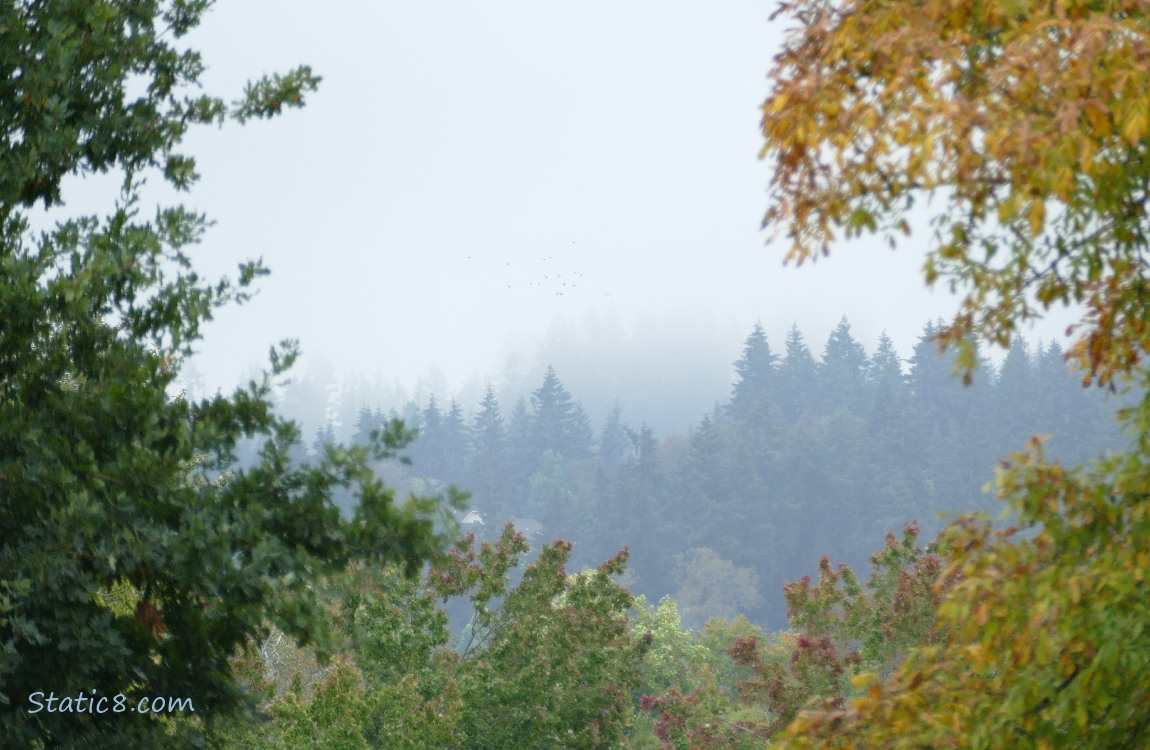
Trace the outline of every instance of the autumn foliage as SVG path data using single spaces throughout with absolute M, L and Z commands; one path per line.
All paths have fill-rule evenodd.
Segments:
M 934 236 L 923 270 L 928 285 L 944 279 L 961 297 L 960 309 L 938 337 L 942 346 L 956 346 L 966 375 L 975 367 L 977 340 L 1008 346 L 1021 324 L 1059 303 L 1084 309 L 1068 357 L 1087 385 L 1146 385 L 1143 359 L 1149 346 L 1146 205 L 1150 183 L 1150 3 L 1132 2 L 833 2 L 783 2 L 777 14 L 796 22 L 770 74 L 773 87 L 763 109 L 764 155 L 774 166 L 766 224 L 789 240 L 789 259 L 800 261 L 828 252 L 833 241 L 881 231 L 891 242 L 911 232 L 911 208 L 932 196 Z M 786 737 L 796 747 L 1145 747 L 1150 726 L 1150 609 L 1145 580 L 1150 566 L 1150 401 L 1145 398 L 1121 415 L 1135 441 L 1135 449 L 1076 470 L 1045 460 L 1040 437 L 1001 464 L 996 486 L 1016 525 L 996 530 L 986 518 L 965 518 L 948 531 L 942 579 L 961 578 L 939 608 L 940 642 L 913 649 L 886 680 L 879 674 L 865 678 L 866 695 L 799 715 Z
M 655 732 L 666 748 L 689 747 L 700 750 L 763 746 L 764 741 L 781 733 L 807 705 L 821 705 L 838 712 L 851 700 L 865 695 L 874 676 L 890 673 L 910 649 L 937 642 L 941 635 L 935 624 L 938 604 L 956 581 L 953 576 L 945 577 L 936 551 L 918 546 L 918 525 L 910 522 L 900 538 L 888 533 L 884 547 L 870 557 L 871 575 L 864 585 L 846 564 L 833 565 L 825 555 L 820 561 L 818 583 L 807 577 L 788 584 L 784 589 L 791 629 L 769 640 L 758 635 L 736 637 L 726 650 L 730 660 L 749 674 L 737 683 L 737 694 L 728 702 L 713 683 L 703 682 L 688 694 L 674 689 L 664 696 L 643 696 L 639 708 L 656 716 Z

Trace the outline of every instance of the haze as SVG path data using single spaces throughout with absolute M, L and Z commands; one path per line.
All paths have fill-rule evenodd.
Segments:
M 776 348 L 796 321 L 817 354 L 833 325 L 845 314 L 868 352 L 885 328 L 905 358 L 926 320 L 953 311 L 954 297 L 922 287 L 921 252 L 907 245 L 892 253 L 876 240 L 845 246 L 830 261 L 800 268 L 782 266 L 784 246 L 768 246 L 759 225 L 767 203 L 768 163 L 760 161 L 759 106 L 767 93 L 766 73 L 783 31 L 762 3 L 629 2 L 325 3 L 247 1 L 218 5 L 189 43 L 205 52 L 207 89 L 235 99 L 248 79 L 306 62 L 325 79 L 306 107 L 269 124 L 196 132 L 187 141 L 204 177 L 186 200 L 219 222 L 205 240 L 198 267 L 210 276 L 231 272 L 242 258 L 263 256 L 273 272 L 252 304 L 223 311 L 207 331 L 196 363 L 209 388 L 230 388 L 266 362 L 267 347 L 283 338 L 299 338 L 305 354 L 300 371 L 364 376 L 418 390 L 417 383 L 443 380 L 450 391 L 508 378 L 513 370 L 534 387 L 547 364 L 579 360 L 569 343 L 612 335 L 617 346 L 666 370 L 702 362 L 719 363 L 700 378 L 701 404 L 725 397 L 742 340 L 758 320 Z M 1064 314 L 1035 332 L 1044 338 L 1058 336 L 1073 318 Z M 920 229 L 914 239 L 924 248 L 930 236 Z M 583 363 L 607 371 L 615 362 Z

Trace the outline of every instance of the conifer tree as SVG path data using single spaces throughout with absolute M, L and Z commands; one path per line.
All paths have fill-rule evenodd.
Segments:
M 595 433 L 589 414 L 583 406 L 581 401 L 576 401 L 574 405 L 567 450 L 570 458 L 575 459 L 589 459 L 594 455 Z
M 745 341 L 741 356 L 735 363 L 737 378 L 732 390 L 731 400 L 728 409 L 730 414 L 737 419 L 749 419 L 762 418 L 767 409 L 766 402 L 774 396 L 771 392 L 775 382 L 777 356 L 772 353 L 761 323 L 757 323 Z
M 797 325 L 793 324 L 787 335 L 785 343 L 785 354 L 779 366 L 779 406 L 784 419 L 792 423 L 806 412 L 812 395 L 812 387 L 817 375 L 817 365 Z
M 875 523 L 883 529 L 896 528 L 901 524 L 917 517 L 914 504 L 918 500 L 917 488 L 911 480 L 918 472 L 911 460 L 913 452 L 908 445 L 908 418 L 909 396 L 900 358 L 885 330 L 880 336 L 877 348 L 871 358 L 868 370 L 868 383 L 872 398 L 868 415 L 869 457 L 866 468 L 866 482 L 876 516 Z
M 418 476 L 443 480 L 448 462 L 444 440 L 444 414 L 438 405 L 435 395 L 433 393 L 419 413 L 418 438 L 411 450 L 413 469 Z
M 628 542 L 637 557 L 644 560 L 649 576 L 648 585 L 662 591 L 659 587 L 669 584 L 669 570 L 660 564 L 669 559 L 670 550 L 659 542 L 668 526 L 664 501 L 667 479 L 657 440 L 649 427 L 644 423 L 639 430 L 626 430 L 632 448 L 630 454 L 620 467 L 617 500 Z
M 867 378 L 873 387 L 885 382 L 895 385 L 901 385 L 905 378 L 901 360 L 890 337 L 885 330 L 880 335 L 875 353 L 871 356 L 867 370 Z
M 622 407 L 616 399 L 615 404 L 604 422 L 597 445 L 597 457 L 601 465 L 609 471 L 614 471 L 622 460 L 625 454 L 627 438 L 626 427 L 622 421 Z
M 510 517 L 506 494 L 507 490 L 507 436 L 498 400 L 493 387 L 489 385 L 471 427 L 466 486 L 472 492 L 475 505 L 488 510 L 500 522 Z
M 570 458 L 581 458 L 589 456 L 593 437 L 585 412 L 573 399 L 556 374 L 553 368 L 549 366 L 539 389 L 532 392 L 531 398 L 534 429 L 534 445 L 539 452 L 550 450 Z
M 1033 410 L 1035 414 L 1034 432 L 1051 435 L 1049 446 L 1052 455 L 1067 462 L 1080 463 L 1092 460 L 1108 447 L 1116 447 L 1123 442 L 1111 413 L 1115 404 L 1113 399 L 1108 402 L 1101 394 L 1083 388 L 1079 378 L 1069 371 L 1065 349 L 1052 339 L 1045 347 L 1039 346 L 1032 360 L 1034 381 Z
M 379 409 L 373 410 L 364 404 L 360 408 L 357 414 L 354 432 L 352 438 L 353 443 L 361 445 L 366 444 L 369 440 L 372 432 L 382 427 L 385 421 L 382 414 Z
M 1011 446 L 1017 445 L 1039 429 L 1037 405 L 1036 381 L 1033 363 L 1028 342 L 1019 334 L 1014 339 L 997 373 L 994 385 L 994 403 L 1001 416 L 996 422 L 994 446 L 999 453 L 1005 454 Z
M 821 361 L 818 366 L 818 383 L 819 401 L 822 413 L 830 413 L 839 408 L 845 408 L 855 415 L 862 415 L 864 411 L 865 383 L 868 358 L 864 349 L 851 335 L 850 324 L 844 316 L 832 331 L 825 346 Z
M 509 498 L 516 513 L 523 512 L 529 491 L 529 479 L 536 472 L 542 452 L 537 445 L 535 423 L 525 398 L 521 397 L 516 401 L 509 419 L 508 428 L 508 477 L 510 488 Z
M 468 429 L 462 410 L 456 401 L 452 398 L 449 408 L 443 418 L 441 439 L 444 464 L 441 477 L 445 482 L 458 483 L 462 477 L 467 460 L 468 440 Z

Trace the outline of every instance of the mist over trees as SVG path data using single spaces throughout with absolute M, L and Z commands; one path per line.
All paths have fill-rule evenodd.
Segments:
M 629 546 L 632 589 L 653 601 L 673 594 L 686 624 L 700 629 L 708 618 L 745 613 L 768 630 L 786 627 L 782 583 L 811 573 L 819 554 L 861 569 L 883 534 L 916 519 L 929 539 L 943 527 L 945 516 L 973 510 L 997 511 L 997 499 L 982 490 L 993 478 L 993 463 L 1034 433 L 1049 434 L 1048 451 L 1069 463 L 1088 461 L 1125 444 L 1111 414 L 1122 400 L 1085 389 L 1067 369 L 1064 352 L 1055 342 L 1029 344 L 1020 336 L 997 368 L 984 360 L 968 386 L 953 377 L 954 356 L 940 356 L 933 340 L 941 323 L 926 321 L 906 363 L 884 333 L 870 353 L 854 337 L 844 317 L 823 342 L 809 342 L 797 325 L 775 346 L 757 323 L 746 337 L 736 361 L 724 363 L 733 385 L 693 418 L 688 432 L 661 432 L 628 420 L 629 405 L 620 398 L 593 419 L 581 394 L 567 387 L 558 368 L 547 367 L 530 390 L 508 403 L 492 384 L 470 405 L 436 394 L 389 408 L 361 402 L 351 429 L 352 441 L 361 441 L 395 417 L 419 432 L 399 485 L 426 488 L 454 484 L 471 492 L 471 505 L 487 522 L 478 533 L 495 533 L 507 520 L 530 518 L 541 524 L 544 537 L 573 541 L 572 564 L 592 565 Z M 326 393 L 324 385 L 313 382 L 289 395 Z M 318 429 L 317 438 L 333 437 L 331 423 Z

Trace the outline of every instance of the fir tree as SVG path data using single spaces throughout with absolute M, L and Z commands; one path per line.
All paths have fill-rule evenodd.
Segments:
M 506 490 L 507 436 L 500 410 L 500 406 L 493 387 L 489 385 L 471 426 L 470 437 L 470 449 L 466 475 L 468 489 L 472 492 L 475 506 L 485 508 L 499 523 L 510 518 L 510 510 L 507 506 Z
M 582 458 L 590 455 L 593 436 L 589 431 L 589 423 L 583 410 L 573 399 L 561 382 L 552 367 L 548 367 L 540 388 L 532 392 L 531 398 L 533 414 L 535 448 L 541 453 L 550 450 L 569 458 Z
M 775 382 L 777 356 L 772 353 L 761 324 L 757 323 L 745 341 L 741 357 L 734 364 L 738 378 L 732 390 L 732 395 L 728 410 L 734 418 L 754 418 L 763 414 L 766 410 L 766 403 L 772 396 L 771 390 Z
M 608 414 L 599 437 L 597 448 L 597 457 L 601 465 L 609 471 L 614 471 L 624 457 L 627 441 L 626 428 L 622 421 L 622 408 L 617 400 L 614 406 Z
M 779 367 L 779 396 L 778 401 L 781 413 L 785 420 L 793 422 L 806 412 L 812 393 L 812 387 L 816 379 L 817 365 L 806 344 L 803 336 L 795 323 L 789 331 L 785 343 L 785 355 Z
M 452 483 L 457 483 L 462 479 L 465 465 L 467 461 L 468 439 L 468 428 L 462 410 L 453 398 L 449 408 L 443 417 L 441 438 L 440 439 L 443 464 L 439 478 Z
M 902 361 L 897 352 L 892 341 L 885 330 L 880 335 L 875 353 L 871 356 L 867 369 L 867 379 L 870 384 L 875 387 L 885 382 L 894 385 L 900 385 L 904 382 L 905 376 L 902 366 Z
M 514 512 L 522 514 L 529 492 L 529 479 L 535 473 L 542 451 L 537 447 L 535 422 L 524 398 L 520 397 L 516 402 L 509 419 L 508 430 L 508 478 L 510 490 L 509 497 Z
M 419 413 L 419 436 L 411 451 L 414 469 L 418 476 L 430 478 L 442 479 L 447 462 L 443 437 L 444 414 L 439 408 L 435 396 L 431 394 L 426 405 Z
M 819 401 L 822 413 L 830 413 L 839 408 L 845 408 L 858 416 L 864 412 L 864 392 L 868 358 L 864 349 L 851 335 L 849 322 L 844 316 L 832 331 L 825 346 L 821 362 L 818 367 L 818 385 Z

